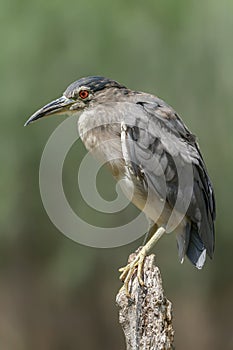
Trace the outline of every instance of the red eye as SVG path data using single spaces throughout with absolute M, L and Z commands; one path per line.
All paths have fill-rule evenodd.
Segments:
M 85 90 L 80 90 L 79 93 L 80 98 L 85 99 L 89 96 L 89 91 Z

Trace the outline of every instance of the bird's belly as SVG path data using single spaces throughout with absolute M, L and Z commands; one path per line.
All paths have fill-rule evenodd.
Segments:
M 147 218 L 151 220 L 159 226 L 167 227 L 168 226 L 175 229 L 170 230 L 178 233 L 183 232 L 184 226 L 186 225 L 187 221 L 186 217 L 180 213 L 170 207 L 168 203 L 162 198 L 161 198 L 155 193 L 149 195 L 149 198 L 146 192 L 142 188 L 140 184 L 139 185 L 130 178 L 126 176 L 120 180 L 120 185 L 122 190 L 128 199 L 139 209 L 144 212 Z

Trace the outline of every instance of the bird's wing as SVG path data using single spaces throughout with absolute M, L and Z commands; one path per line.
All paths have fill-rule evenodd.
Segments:
M 160 99 L 154 98 L 154 101 L 148 102 L 144 102 L 139 93 L 138 101 L 131 105 L 124 114 L 121 137 L 122 141 L 122 151 L 131 174 L 143 181 L 148 191 L 153 190 L 173 208 L 176 207 L 180 213 L 184 213 L 189 218 L 191 225 L 187 230 L 187 235 L 190 237 L 189 242 L 193 240 L 196 247 L 201 252 L 206 248 L 208 255 L 212 258 L 214 247 L 214 233 L 215 203 L 213 189 L 202 157 L 194 135 L 193 136 L 173 109 Z M 164 184 L 167 190 L 164 193 Z M 186 252 L 188 248 L 186 245 Z

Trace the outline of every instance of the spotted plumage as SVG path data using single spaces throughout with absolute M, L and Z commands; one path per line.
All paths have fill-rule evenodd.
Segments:
M 206 257 L 206 253 L 212 258 L 214 250 L 214 236 L 215 202 L 213 188 L 205 164 L 195 137 L 188 129 L 173 108 L 156 96 L 143 92 L 133 91 L 113 80 L 97 76 L 80 79 L 69 86 L 65 91 L 62 97 L 50 103 L 32 115 L 26 125 L 44 116 L 63 113 L 72 114 L 76 113 L 80 114 L 78 125 L 80 135 L 87 149 L 91 151 L 96 157 L 107 164 L 114 177 L 118 180 L 123 180 L 123 192 L 130 197 L 132 188 L 134 189 L 133 202 L 138 208 L 144 211 L 150 222 L 152 227 L 162 226 L 166 231 L 172 230 L 176 233 L 180 260 L 184 261 L 185 254 L 198 269 L 203 267 Z

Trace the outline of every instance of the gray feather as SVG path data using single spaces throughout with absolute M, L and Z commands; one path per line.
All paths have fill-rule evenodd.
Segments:
M 131 163 L 132 170 L 136 177 L 143 177 L 148 188 L 151 188 L 162 197 L 164 197 L 164 188 L 163 177 L 165 174 L 166 186 L 166 194 L 164 199 L 173 209 L 179 195 L 179 211 L 185 210 L 183 205 L 186 194 L 191 190 L 192 192 L 190 204 L 186 211 L 186 215 L 191 224 L 188 226 L 188 230 L 182 237 L 182 233 L 178 238 L 179 253 L 181 260 L 185 253 L 195 266 L 199 268 L 203 266 L 205 259 L 205 250 L 211 258 L 214 250 L 214 233 L 215 203 L 213 191 L 211 183 L 202 157 L 194 135 L 192 135 L 174 110 L 161 100 L 154 98 L 154 102 L 146 102 L 140 101 L 141 96 L 139 93 L 137 103 L 139 111 L 134 116 L 133 111 L 135 107 L 131 108 L 131 114 L 128 113 L 124 120 L 127 130 L 127 145 Z M 182 188 L 177 192 L 179 185 L 178 181 L 177 164 L 180 172 L 184 174 L 188 166 L 191 166 L 193 177 L 193 189 L 188 188 L 190 181 L 187 180 Z M 155 166 L 158 161 L 161 167 Z M 143 112 L 143 118 L 139 115 Z

